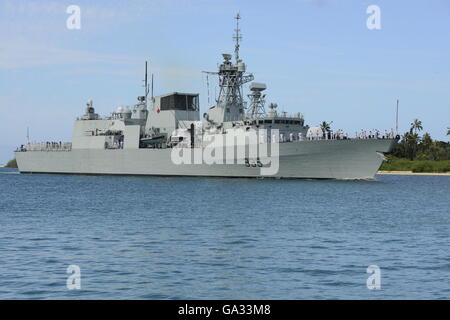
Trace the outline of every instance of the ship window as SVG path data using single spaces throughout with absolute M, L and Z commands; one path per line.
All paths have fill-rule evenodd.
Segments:
M 279 125 L 280 121 L 281 120 L 275 120 L 276 125 L 278 123 Z
M 193 111 L 198 110 L 198 95 L 173 94 L 172 95 L 166 96 L 161 98 L 161 103 L 160 110 L 186 110 Z
M 272 120 L 264 120 L 264 124 L 265 123 L 271 124 L 272 122 Z

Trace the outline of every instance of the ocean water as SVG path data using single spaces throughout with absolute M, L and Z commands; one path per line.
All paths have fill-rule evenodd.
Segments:
M 254 180 L 242 179 L 131 177 L 50 175 L 21 175 L 2 168 L 0 174 L 0 298 L 5 299 L 404 299 L 450 299 L 450 176 L 377 176 L 377 181 Z M 80 269 L 81 289 L 69 290 L 66 285 L 68 265 L 77 265 Z M 377 265 L 380 269 L 380 290 L 369 290 L 366 283 L 370 274 L 366 272 L 369 265 Z

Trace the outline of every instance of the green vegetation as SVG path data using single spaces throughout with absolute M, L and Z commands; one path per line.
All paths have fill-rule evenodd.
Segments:
M 16 159 L 12 159 L 14 160 L 10 160 L 5 166 L 5 167 L 10 168 L 17 168 L 18 166 L 17 167 L 17 163 Z
M 450 172 L 450 160 L 434 161 L 436 160 L 412 160 L 399 158 L 388 156 L 388 162 L 384 162 L 379 170 L 392 171 L 401 171 L 424 172 L 430 172 L 435 173 Z
M 450 172 L 450 142 L 434 141 L 428 132 L 420 136 L 419 132 L 423 130 L 422 122 L 416 118 L 411 124 L 410 130 L 404 134 L 399 142 L 392 151 L 390 155 L 387 155 L 388 161 L 381 166 L 380 170 L 395 171 L 432 172 Z M 447 135 L 450 135 L 450 128 L 447 128 Z

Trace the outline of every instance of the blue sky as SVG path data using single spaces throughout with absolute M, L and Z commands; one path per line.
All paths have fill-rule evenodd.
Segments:
M 155 78 L 155 95 L 178 91 L 199 92 L 202 111 L 207 108 L 206 82 L 202 70 L 214 71 L 223 53 L 233 53 L 234 14 L 239 11 L 242 17 L 241 26 L 243 37 L 240 54 L 257 81 L 267 83 L 267 102 L 277 102 L 280 110 L 303 113 L 308 124 L 315 125 L 322 121 L 333 121 L 332 128 L 344 130 L 351 134 L 360 129 L 389 129 L 395 126 L 395 102 L 400 98 L 400 130 L 405 132 L 414 118 L 421 118 L 425 130 L 437 139 L 448 140 L 445 134 L 450 121 L 450 0 L 415 1 L 391 0 L 352 1 L 332 0 L 260 1 L 166 0 L 130 1 L 44 1 L 0 0 L 0 164 L 9 160 L 15 147 L 26 141 L 26 127 L 30 128 L 31 139 L 37 141 L 71 141 L 73 120 L 84 112 L 85 102 L 92 97 L 97 113 L 105 115 L 120 105 L 133 105 L 143 90 L 142 85 L 144 60 L 148 59 Z M 368 30 L 366 8 L 373 3 L 381 8 L 381 30 Z M 73 4 L 81 7 L 81 30 L 68 30 L 66 7 Z

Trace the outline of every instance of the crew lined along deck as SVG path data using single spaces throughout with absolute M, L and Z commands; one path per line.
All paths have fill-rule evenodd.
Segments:
M 389 131 L 385 130 L 383 134 L 379 129 L 367 130 L 363 130 L 362 128 L 360 132 L 355 132 L 355 136 L 352 138 L 346 133 L 343 130 L 331 131 L 332 130 L 325 132 L 318 127 L 313 127 L 308 130 L 306 140 L 334 140 L 357 139 L 393 139 L 399 136 L 392 129 Z M 299 140 L 304 140 L 300 134 L 299 135 Z
M 37 142 L 34 142 L 30 143 L 25 144 L 27 145 L 22 145 L 15 151 L 71 151 L 72 147 L 72 143 L 70 142 L 41 142 L 35 143 Z
M 306 137 L 301 132 L 286 134 L 281 133 L 277 135 L 273 134 L 269 136 L 261 134 L 258 141 L 261 143 L 266 142 L 270 143 L 271 142 L 283 143 L 300 141 L 321 140 L 340 140 L 363 139 L 393 139 L 397 137 L 392 129 L 389 133 L 387 129 L 382 136 L 379 130 L 372 130 L 368 131 L 362 130 L 358 133 L 357 131 L 354 137 L 350 137 L 340 129 L 335 132 L 331 131 L 324 133 L 321 129 L 320 131 L 308 130 Z M 19 152 L 32 151 L 72 151 L 72 142 L 32 142 L 21 146 L 15 150 Z M 124 149 L 124 142 L 121 141 L 113 144 L 105 144 L 105 149 Z M 189 147 L 191 142 L 184 141 L 176 145 L 179 147 Z M 196 142 L 195 147 L 201 147 Z

